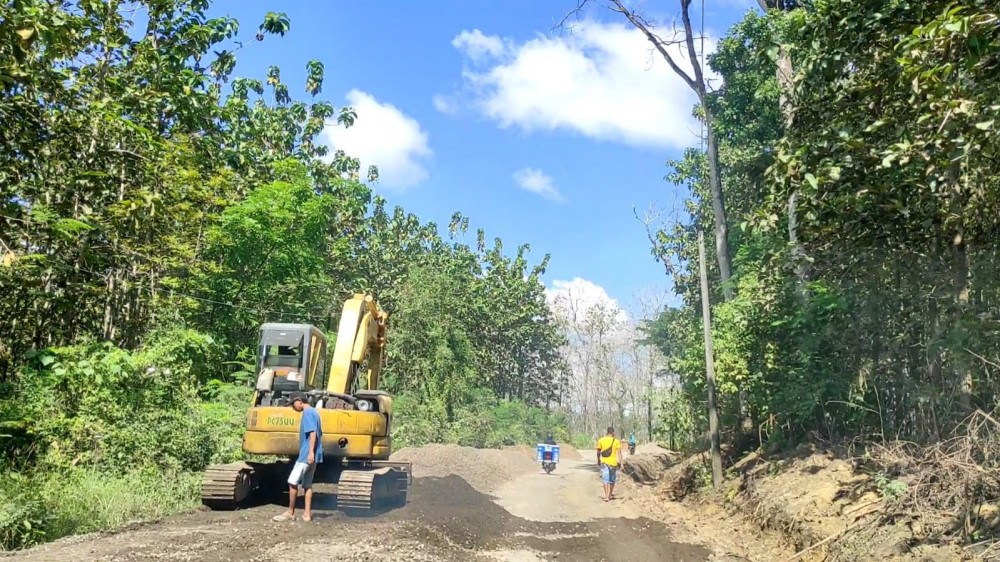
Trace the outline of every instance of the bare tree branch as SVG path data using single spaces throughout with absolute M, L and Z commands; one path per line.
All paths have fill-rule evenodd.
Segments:
M 694 35 L 690 19 L 689 10 L 691 0 L 680 0 L 682 11 L 682 19 L 684 27 L 686 43 L 692 66 L 695 76 L 695 81 L 698 89 L 696 91 L 702 99 L 705 94 L 705 87 L 703 73 L 694 44 Z
M 591 0 L 578 0 L 577 7 L 567 13 L 553 29 L 558 28 L 563 28 L 567 20 L 579 14 L 586 6 Z
M 676 285 L 679 275 L 670 258 L 669 253 L 662 251 L 661 246 L 657 239 L 652 226 L 654 222 L 662 222 L 651 204 L 650 209 L 641 218 L 634 206 L 633 213 L 637 220 L 644 225 L 648 240 L 658 259 L 663 263 L 666 272 L 673 280 Z
M 625 7 L 621 0 L 610 0 L 613 6 L 611 10 L 621 14 L 634 26 L 645 35 L 654 46 L 675 73 L 684 80 L 687 85 L 700 96 L 704 94 L 704 85 L 700 89 L 695 81 L 696 80 L 683 71 L 666 49 L 668 45 L 651 30 L 651 25 L 643 18 L 632 11 Z M 700 74 L 700 70 L 697 65 L 697 60 L 691 61 L 696 71 L 695 73 L 696 77 Z M 691 0 L 682 0 L 682 6 L 687 2 Z

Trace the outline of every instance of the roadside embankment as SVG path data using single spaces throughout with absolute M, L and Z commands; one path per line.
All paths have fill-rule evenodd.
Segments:
M 631 478 L 632 500 L 659 517 L 684 516 L 702 535 L 713 535 L 713 528 L 725 530 L 716 534 L 719 541 L 731 541 L 731 549 L 752 560 L 853 561 L 872 560 L 921 561 L 1000 560 L 1000 543 L 995 542 L 1000 525 L 1000 443 L 975 426 L 965 436 L 923 448 L 901 441 L 850 448 L 807 444 L 779 454 L 764 455 L 756 451 L 728 465 L 724 484 L 718 492 L 712 491 L 707 454 L 683 456 L 666 452 L 639 453 L 627 460 L 624 472 Z M 740 543 L 758 542 L 754 549 L 740 550 Z

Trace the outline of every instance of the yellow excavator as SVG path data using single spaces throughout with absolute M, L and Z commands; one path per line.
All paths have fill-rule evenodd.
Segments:
M 267 323 L 261 326 L 256 369 L 258 376 L 251 406 L 247 414 L 243 448 L 245 453 L 279 457 L 272 462 L 241 462 L 210 466 L 205 473 L 202 490 L 202 503 L 212 509 L 233 509 L 250 500 L 261 490 L 281 490 L 299 450 L 299 423 L 301 416 L 291 406 L 291 395 L 305 392 L 307 400 L 321 415 L 324 460 L 317 468 L 313 482 L 332 484 L 336 495 L 338 508 L 347 511 L 361 511 L 403 505 L 412 480 L 410 463 L 388 461 L 391 448 L 392 397 L 378 388 L 386 340 L 387 314 L 379 309 L 371 295 L 356 294 L 344 303 L 330 364 L 327 370 L 327 339 L 320 330 L 309 324 Z

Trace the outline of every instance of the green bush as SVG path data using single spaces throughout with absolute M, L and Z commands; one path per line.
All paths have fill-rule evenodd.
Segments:
M 202 382 L 209 372 L 204 360 L 218 358 L 220 353 L 211 338 L 190 330 L 172 329 L 153 334 L 144 348 L 129 352 L 107 344 L 85 344 L 47 349 L 32 355 L 18 371 L 9 389 L 11 400 L 4 403 L 0 411 L 14 428 L 3 440 L 15 449 L 31 453 L 18 459 L 25 465 L 59 471 L 71 467 L 97 466 L 113 472 L 126 472 L 140 466 L 153 465 L 164 471 L 200 471 L 215 458 L 234 460 L 242 454 L 239 443 L 252 389 L 214 379 L 208 384 Z M 203 395 L 214 402 L 203 403 Z
M 28 547 L 46 540 L 50 517 L 37 487 L 32 485 L 30 479 L 18 473 L 11 472 L 0 474 L 0 479 L 4 480 L 4 485 L 0 490 L 0 549 L 8 550 Z
M 395 398 L 393 406 L 394 413 L 392 430 L 393 444 L 395 449 L 413 446 L 419 446 L 429 443 L 447 441 L 448 427 L 446 407 L 442 400 L 419 401 L 416 396 L 402 395 Z
M 209 385 L 202 382 L 209 373 L 206 361 L 219 357 L 211 338 L 188 330 L 167 330 L 151 337 L 144 348 L 128 352 L 107 344 L 86 344 L 48 349 L 32 354 L 1 390 L 11 399 L 0 402 L 0 443 L 13 454 L 0 455 L 0 474 L 6 484 L 0 494 L 0 548 L 19 548 L 71 534 L 114 528 L 127 522 L 174 513 L 197 505 L 200 472 L 211 462 L 227 462 L 243 458 L 241 438 L 252 388 L 213 379 Z
M 101 467 L 122 473 L 139 466 L 153 466 L 170 471 L 184 470 L 201 471 L 207 466 L 214 453 L 212 446 L 214 442 L 210 427 L 200 415 L 200 411 L 194 406 L 174 410 L 143 412 L 124 423 L 110 426 L 106 437 L 102 443 Z
M 222 384 L 216 387 L 212 394 L 212 401 L 200 404 L 200 418 L 209 433 L 211 457 L 209 463 L 227 463 L 244 459 L 245 455 L 242 450 L 242 438 L 245 427 L 246 413 L 251 401 L 253 391 L 252 387 L 240 385 Z
M 585 433 L 580 433 L 572 436 L 570 443 L 573 447 L 579 450 L 594 449 L 596 445 L 595 441 L 592 435 Z

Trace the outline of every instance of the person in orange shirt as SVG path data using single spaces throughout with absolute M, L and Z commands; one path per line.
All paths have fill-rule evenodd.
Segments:
M 616 481 L 616 474 L 618 468 L 622 462 L 621 449 L 621 442 L 615 438 L 613 427 L 609 426 L 606 435 L 598 440 L 597 445 L 597 457 L 598 465 L 601 471 L 603 484 L 605 495 L 604 501 L 609 501 L 615 499 L 613 493 L 614 488 Z

